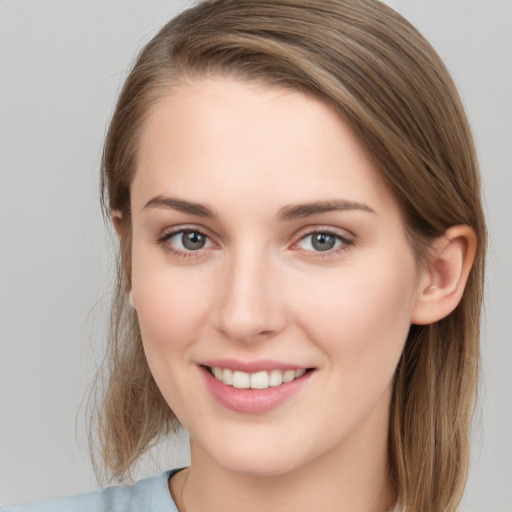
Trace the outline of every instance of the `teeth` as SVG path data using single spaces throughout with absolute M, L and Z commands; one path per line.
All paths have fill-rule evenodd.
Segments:
M 225 384 L 229 385 L 233 385 L 233 371 L 229 369 L 224 369 L 222 375 L 222 377 L 218 380 L 222 380 Z
M 237 371 L 215 367 L 210 369 L 215 378 L 227 385 L 231 385 L 236 388 L 241 389 L 266 389 L 269 387 L 274 387 L 291 381 L 302 376 L 306 373 L 306 369 L 290 370 L 282 370 L 274 369 L 269 372 L 263 371 L 250 374 L 245 372 Z
M 293 370 L 286 370 L 283 375 L 283 382 L 288 383 L 286 382 L 291 382 L 295 377 L 295 371 Z
M 279 370 L 272 370 L 269 375 L 269 385 L 274 387 L 277 386 L 281 385 L 283 381 L 283 376 L 281 371 Z
M 232 378 L 233 384 L 232 382 L 233 387 L 240 389 L 249 389 L 250 387 L 250 376 L 249 374 L 244 372 L 234 371 L 233 374 L 233 380 Z
M 268 372 L 262 371 L 250 375 L 250 387 L 253 389 L 265 389 L 269 387 L 269 377 Z

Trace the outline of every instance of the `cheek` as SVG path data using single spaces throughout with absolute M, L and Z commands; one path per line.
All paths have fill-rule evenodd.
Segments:
M 207 277 L 208 273 L 180 268 L 173 268 L 167 265 L 153 265 L 148 259 L 141 264 L 134 258 L 132 281 L 134 299 L 141 329 L 142 336 L 146 351 L 156 351 L 161 355 L 189 345 L 198 337 L 200 332 L 207 323 L 209 298 L 211 291 L 211 281 Z
M 329 357 L 329 364 L 342 368 L 342 375 L 350 375 L 355 382 L 362 382 L 370 375 L 382 375 L 382 379 L 389 379 L 394 372 L 408 334 L 414 297 L 414 285 L 416 274 L 414 261 L 406 260 L 401 264 L 385 262 L 379 265 L 363 265 L 359 268 L 344 269 L 329 280 L 318 280 L 303 287 L 304 291 L 297 300 L 300 310 L 295 316 L 301 319 L 302 327 Z
M 159 273 L 155 268 L 140 267 L 135 264 L 132 282 L 137 312 L 145 354 L 152 374 L 157 384 L 169 406 L 181 421 L 187 418 L 188 400 L 198 383 L 190 380 L 188 373 L 192 359 L 194 344 L 200 337 L 208 318 L 208 296 L 210 292 L 208 281 L 190 273 L 177 271 L 168 267 Z M 189 382 L 185 390 L 182 382 Z

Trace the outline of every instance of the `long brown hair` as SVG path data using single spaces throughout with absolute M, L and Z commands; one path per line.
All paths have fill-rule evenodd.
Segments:
M 141 51 L 122 89 L 106 138 L 101 172 L 102 202 L 108 223 L 116 212 L 121 214 L 123 230 L 112 309 L 106 389 L 98 415 L 102 460 L 115 478 L 122 478 L 142 453 L 162 436 L 174 431 L 179 423 L 158 390 L 144 357 L 136 315 L 127 305 L 126 292 L 130 287 L 130 184 L 137 167 L 137 150 L 148 112 L 175 86 L 195 78 L 219 74 L 290 88 L 312 94 L 329 104 L 349 123 L 379 167 L 388 186 L 402 210 L 410 240 L 420 263 L 426 259 L 429 242 L 455 224 L 467 224 L 475 230 L 478 240 L 477 255 L 461 303 L 447 318 L 428 326 L 412 326 L 395 375 L 389 426 L 389 462 L 401 505 L 405 511 L 455 511 L 462 496 L 469 464 L 470 427 L 478 380 L 480 314 L 483 290 L 486 232 L 481 203 L 479 174 L 471 133 L 458 93 L 443 63 L 428 42 L 400 15 L 377 0 L 215 0 L 201 2 L 169 22 Z

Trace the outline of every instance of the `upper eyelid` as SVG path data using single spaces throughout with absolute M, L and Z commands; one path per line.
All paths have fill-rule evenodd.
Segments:
M 352 240 L 356 236 L 354 234 L 346 229 L 332 227 L 328 226 L 309 226 L 301 229 L 297 231 L 294 238 L 298 241 L 308 236 L 319 233 L 324 233 L 336 236 L 340 238 Z
M 183 232 L 197 232 L 211 239 L 213 239 L 208 229 L 192 225 L 178 225 L 180 226 L 170 227 L 163 229 L 159 238 L 167 238 Z

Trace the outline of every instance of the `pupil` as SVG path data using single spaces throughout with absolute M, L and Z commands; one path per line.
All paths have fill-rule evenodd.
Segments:
M 315 249 L 319 251 L 324 251 L 329 250 L 333 248 L 335 244 L 335 237 L 331 235 L 323 233 L 318 233 L 313 236 L 312 244 Z
M 182 236 L 182 240 L 183 246 L 187 249 L 192 250 L 196 250 L 200 249 L 204 246 L 205 242 L 205 237 L 201 234 L 197 232 L 185 232 Z

